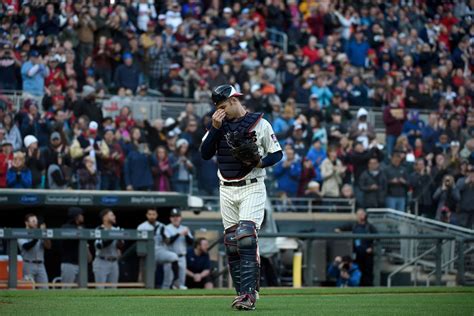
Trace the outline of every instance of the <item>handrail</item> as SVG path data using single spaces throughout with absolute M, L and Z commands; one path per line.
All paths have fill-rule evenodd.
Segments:
M 423 257 L 429 254 L 435 250 L 436 250 L 437 246 L 434 246 L 429 249 L 411 260 L 405 263 L 396 269 L 391 273 L 388 275 L 387 280 L 387 287 L 391 287 L 391 283 L 392 277 L 402 271 L 409 266 L 416 262 Z
M 459 259 L 459 255 L 457 255 L 455 256 L 443 264 L 441 268 L 443 269 L 452 263 Z M 426 285 L 427 287 L 430 286 L 430 278 L 436 271 L 437 270 L 432 270 L 426 277 Z M 474 246 L 469 247 L 471 248 L 466 249 L 463 253 L 464 255 L 467 254 L 473 250 L 474 250 Z
M 375 214 L 377 213 L 381 214 L 382 213 L 387 213 L 415 220 L 419 222 L 422 222 L 443 228 L 471 235 L 474 235 L 474 230 L 459 226 L 442 222 L 424 217 L 420 216 L 387 208 L 383 208 L 377 209 L 373 208 L 369 208 L 366 212 Z

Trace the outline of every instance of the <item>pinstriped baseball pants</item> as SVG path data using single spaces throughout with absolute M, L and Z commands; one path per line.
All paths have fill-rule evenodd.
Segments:
M 224 228 L 226 229 L 236 224 L 240 221 L 252 221 L 256 223 L 257 229 L 259 229 L 264 219 L 266 196 L 266 189 L 263 178 L 259 178 L 258 182 L 239 187 L 228 186 L 220 185 L 220 207 Z

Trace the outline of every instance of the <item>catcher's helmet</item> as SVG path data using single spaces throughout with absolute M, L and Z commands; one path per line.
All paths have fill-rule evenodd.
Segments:
M 212 95 L 212 99 L 213 103 L 217 106 L 217 105 L 231 97 L 238 97 L 244 95 L 241 93 L 237 92 L 237 91 L 233 86 L 228 84 L 218 86 L 213 90 Z

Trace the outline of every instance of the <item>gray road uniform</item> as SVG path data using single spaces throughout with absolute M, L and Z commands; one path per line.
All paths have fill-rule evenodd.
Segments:
M 95 242 L 95 252 L 96 256 L 93 262 L 93 270 L 95 278 L 95 283 L 117 283 L 119 278 L 119 267 L 118 263 L 120 252 L 118 248 L 117 249 L 118 240 L 107 240 L 97 239 Z M 112 227 L 111 230 L 120 230 L 120 227 Z M 96 229 L 100 230 L 104 230 L 104 226 L 100 226 Z M 104 288 L 104 286 L 97 286 L 97 288 Z
M 164 236 L 169 240 L 168 249 L 174 253 L 178 256 L 178 261 L 179 273 L 178 271 L 179 286 L 185 286 L 186 272 L 186 259 L 187 247 L 188 243 L 192 243 L 194 238 L 191 233 L 189 229 L 185 226 L 181 225 L 178 228 L 171 224 L 168 224 L 165 228 L 164 232 Z M 188 233 L 185 237 L 180 234 L 184 229 L 188 229 Z M 165 265 L 165 274 L 167 269 L 170 270 L 172 267 L 168 264 L 169 265 Z M 164 286 L 165 288 L 166 283 L 165 282 Z
M 36 239 L 18 239 L 18 245 L 20 249 L 23 260 L 23 273 L 24 277 L 32 280 L 36 283 L 48 283 L 48 278 L 47 273 L 44 264 L 44 241 Z M 41 286 L 38 288 L 49 288 L 46 286 Z
M 162 264 L 177 261 L 178 259 L 177 254 L 169 250 L 164 241 L 164 234 L 166 226 L 162 222 L 157 221 L 154 226 L 147 221 L 145 221 L 137 227 L 137 230 L 143 230 L 154 231 L 155 247 L 155 259 L 158 264 Z

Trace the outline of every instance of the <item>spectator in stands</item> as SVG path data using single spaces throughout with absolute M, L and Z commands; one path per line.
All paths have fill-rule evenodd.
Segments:
M 35 103 L 31 103 L 27 109 L 28 112 L 22 115 L 20 128 L 22 136 L 25 137 L 28 135 L 34 135 L 38 140 L 40 147 L 46 146 L 48 142 L 48 138 L 49 132 L 48 123 L 44 116 L 45 115 L 41 116 Z
M 458 180 L 456 184 L 456 188 L 460 194 L 460 200 L 459 211 L 457 214 L 457 223 L 469 229 L 473 229 L 474 217 L 474 164 L 468 165 L 467 174 L 463 177 Z
M 312 180 L 316 178 L 316 171 L 312 162 L 312 161 L 306 158 L 303 158 L 301 166 L 301 172 L 299 180 L 297 195 L 298 197 L 302 197 L 305 195 L 305 191 L 307 190 L 308 185 Z
M 49 76 L 49 68 L 45 64 L 45 60 L 40 55 L 38 51 L 34 50 L 29 52 L 29 61 L 25 62 L 22 66 L 21 71 L 23 83 L 23 91 L 32 95 L 37 96 L 44 96 L 44 88 L 45 78 Z
M 430 174 L 429 170 L 426 166 L 424 158 L 417 158 L 415 165 L 414 172 L 410 174 L 409 179 L 409 184 L 412 190 L 412 201 L 417 204 L 418 214 L 430 218 L 434 218 L 435 214 L 432 203 L 433 181 L 432 175 Z
M 416 111 L 410 111 L 408 115 L 408 119 L 403 125 L 402 133 L 408 137 L 408 140 L 411 147 L 415 147 L 415 140 L 418 138 L 422 136 L 422 131 L 424 127 L 424 122 L 419 119 L 419 113 Z
M 386 207 L 392 209 L 399 210 L 397 211 L 405 212 L 406 208 L 406 201 L 408 189 L 408 177 L 407 170 L 401 165 L 402 159 L 400 152 L 394 152 L 391 158 L 391 162 L 389 166 L 385 169 L 385 174 L 387 182 L 387 186 Z
M 380 169 L 380 165 L 379 161 L 377 157 L 371 157 L 368 161 L 368 169 L 362 172 L 360 176 L 358 186 L 362 193 L 361 204 L 364 208 L 380 208 L 385 206 L 385 202 L 387 191 L 387 180 L 384 172 Z
M 43 177 L 43 172 L 45 168 L 44 162 L 44 158 L 42 153 L 38 146 L 38 141 L 36 137 L 32 135 L 25 136 L 24 142 L 26 150 L 26 167 L 31 171 L 32 177 L 32 188 L 44 188 Z
M 334 198 L 340 196 L 340 189 L 342 185 L 342 177 L 346 170 L 346 168 L 342 163 L 337 157 L 337 152 L 336 148 L 332 147 L 328 151 L 328 157 L 322 162 L 321 167 L 321 174 L 323 181 L 322 189 L 322 193 L 324 197 L 330 197 Z
M 437 113 L 430 113 L 428 118 L 428 122 L 427 123 L 422 130 L 422 139 L 424 147 L 424 151 L 429 153 L 434 151 L 435 145 L 439 137 L 440 129 L 438 123 L 438 118 L 439 114 Z
M 0 188 L 6 188 L 7 186 L 7 174 L 9 169 L 12 164 L 13 160 L 13 147 L 9 140 L 3 140 L 3 141 L 0 145 L 1 145 L 0 152 Z M 1 132 L 1 127 L 0 129 L 0 134 Z
M 362 143 L 363 147 L 367 149 L 370 143 L 374 140 L 376 136 L 374 128 L 371 123 L 367 122 L 368 111 L 364 108 L 360 108 L 357 113 L 357 118 L 351 125 L 349 129 L 349 138 L 354 141 Z
M 70 151 L 71 158 L 75 160 L 75 168 L 78 168 L 85 157 L 90 157 L 92 161 L 94 171 L 100 172 L 102 167 L 101 162 L 102 158 L 108 157 L 109 153 L 108 147 L 104 141 L 98 136 L 98 129 L 99 127 L 96 121 L 91 121 L 85 129 L 73 142 L 71 146 Z
M 47 184 L 47 188 L 54 190 L 62 190 L 70 188 L 71 184 L 71 168 L 70 168 L 68 156 L 61 152 L 59 152 L 50 156 L 49 164 L 47 162 L 46 178 Z
M 126 158 L 124 168 L 124 176 L 126 188 L 128 190 L 135 190 L 146 191 L 151 190 L 153 185 L 152 172 L 152 160 L 151 153 L 146 143 L 142 142 L 140 129 L 134 127 L 131 132 L 131 149 Z
M 348 45 L 346 53 L 352 65 L 359 67 L 365 67 L 367 62 L 367 58 L 369 49 L 369 43 L 365 40 L 362 28 L 358 28 L 353 39 Z
M 396 141 L 398 137 L 402 133 L 403 123 L 405 121 L 406 115 L 405 111 L 399 104 L 395 102 L 391 102 L 390 105 L 385 108 L 383 114 L 383 120 L 385 124 L 386 128 L 386 142 L 387 156 L 391 158 Z
M 12 115 L 10 113 L 6 113 L 3 119 L 2 123 L 5 134 L 5 139 L 7 139 L 12 145 L 13 143 L 13 150 L 16 151 L 22 149 L 23 144 L 21 135 L 20 131 L 15 122 Z
M 103 118 L 102 110 L 100 106 L 96 101 L 96 92 L 94 87 L 88 85 L 84 85 L 82 89 L 82 98 L 76 105 L 74 109 L 74 115 L 78 118 L 83 115 L 87 116 L 90 121 L 102 122 Z
M 343 257 L 337 256 L 332 263 L 328 266 L 328 275 L 331 277 L 336 278 L 336 287 L 357 287 L 360 285 L 361 277 L 361 272 L 357 264 L 353 262 L 351 256 L 345 256 Z
M 0 91 L 11 90 L 17 90 L 18 86 L 17 71 L 21 66 L 21 62 L 15 55 L 12 45 L 8 43 L 4 43 L 0 45 Z
M 95 161 L 91 156 L 86 156 L 82 159 L 83 167 L 79 168 L 77 172 L 78 182 L 78 189 L 83 190 L 100 190 L 100 180 L 99 176 L 98 171 L 95 165 Z
M 277 181 L 277 187 L 278 191 L 286 192 L 289 197 L 295 197 L 297 193 L 301 172 L 301 163 L 300 158 L 296 157 L 294 149 L 290 144 L 285 147 L 285 154 L 283 159 L 275 165 L 274 170 L 274 175 Z
M 362 274 L 360 285 L 363 286 L 373 286 L 373 256 L 374 252 L 373 245 L 373 240 L 369 239 L 354 239 L 354 245 L 353 243 L 355 258 L 355 262 L 359 267 Z M 376 228 L 368 222 L 368 215 L 364 209 L 358 209 L 356 213 L 356 222 L 348 224 L 336 229 L 335 232 L 340 232 L 349 231 L 355 234 L 377 234 Z
M 354 76 L 352 79 L 352 85 L 349 85 L 348 88 L 349 92 L 348 97 L 348 101 L 351 106 L 359 107 L 364 108 L 362 107 L 367 107 L 369 105 L 368 92 L 368 91 L 366 87 L 359 76 Z
M 194 171 L 194 165 L 190 159 L 188 151 L 189 147 L 189 142 L 184 139 L 179 139 L 176 143 L 176 151 L 170 157 L 170 163 L 173 170 L 173 175 L 171 181 L 172 187 L 174 191 L 182 193 L 189 193 L 190 187 L 190 181 Z
M 136 91 L 139 84 L 140 71 L 133 63 L 133 57 L 131 53 L 127 52 L 123 56 L 124 64 L 121 65 L 116 69 L 115 74 L 114 81 L 118 89 L 119 88 L 124 88 L 129 89 L 134 92 Z
M 326 151 L 322 146 L 321 141 L 319 138 L 315 138 L 312 142 L 312 146 L 309 150 L 307 154 L 306 159 L 310 160 L 315 168 L 316 172 L 316 180 L 321 180 L 322 178 L 320 167 L 323 161 L 327 156 Z
M 25 162 L 25 154 L 22 152 L 15 152 L 13 155 L 13 160 L 11 166 L 8 170 L 6 178 L 7 178 L 6 183 L 8 188 L 15 188 L 28 189 L 32 188 L 32 178 L 31 171 L 26 167 Z
M 101 190 L 120 190 L 120 183 L 119 179 L 121 179 L 125 156 L 122 149 L 120 145 L 115 138 L 115 130 L 110 128 L 105 130 L 103 137 L 109 153 L 108 155 L 102 158 L 101 183 Z
M 437 188 L 433 195 L 433 202 L 437 203 L 436 214 L 435 219 L 445 222 L 451 222 L 451 214 L 456 211 L 457 204 L 460 200 L 460 196 L 459 191 L 456 186 L 453 176 L 448 174 L 444 176 L 441 186 Z
M 326 108 L 330 105 L 333 94 L 329 88 L 328 85 L 329 83 L 327 78 L 320 76 L 316 79 L 316 84 L 311 87 L 311 91 L 312 95 L 316 96 L 320 105 L 323 109 Z
M 204 238 L 197 238 L 194 242 L 194 246 L 195 247 L 188 249 L 186 256 L 186 286 L 189 288 L 200 288 L 211 289 L 213 288 L 213 284 L 210 276 L 211 272 L 211 263 L 208 252 L 209 244 L 208 240 Z
M 152 170 L 154 178 L 154 190 L 160 192 L 164 192 L 171 191 L 171 185 L 170 181 L 173 171 L 169 159 L 167 150 L 164 146 L 160 146 L 156 148 L 155 153 L 152 158 L 153 160 L 153 165 Z

